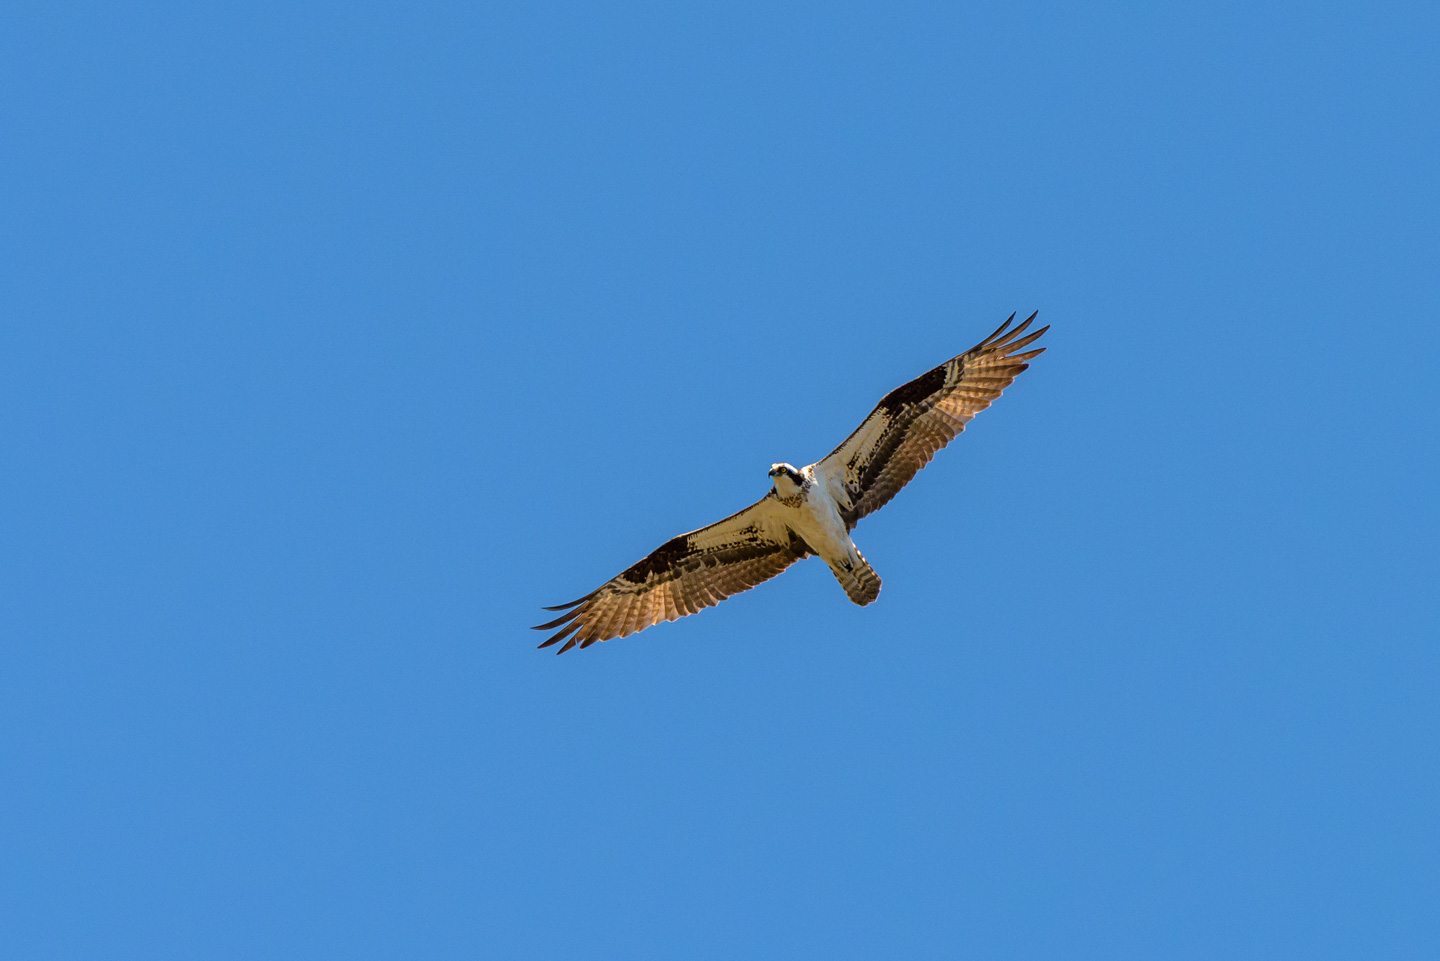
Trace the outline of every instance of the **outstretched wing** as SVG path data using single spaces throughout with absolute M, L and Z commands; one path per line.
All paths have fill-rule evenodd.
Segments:
M 557 654 L 576 646 L 586 647 L 595 642 L 628 635 L 663 621 L 670 621 L 714 605 L 734 594 L 745 591 L 776 575 L 811 551 L 779 518 L 773 491 L 754 505 L 707 527 L 671 539 L 640 561 L 581 599 L 546 610 L 570 610 L 559 618 L 534 628 L 540 630 L 560 629 L 538 646 L 543 648 L 568 638 Z
M 817 473 L 829 479 L 840 498 L 840 514 L 850 529 L 858 520 L 887 503 L 942 447 L 959 434 L 974 415 L 988 407 L 1043 348 L 1020 353 L 1049 329 L 1047 325 L 1021 338 L 1036 314 L 1012 329 L 1013 314 L 1000 328 L 978 345 L 886 395 L 859 427 L 834 451 L 814 466 Z

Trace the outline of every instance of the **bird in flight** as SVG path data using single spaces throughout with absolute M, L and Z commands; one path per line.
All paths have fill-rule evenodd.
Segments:
M 770 466 L 771 490 L 756 503 L 712 525 L 675 537 L 589 594 L 574 601 L 544 610 L 567 612 L 535 630 L 558 630 L 538 646 L 542 648 L 565 641 L 557 653 L 630 634 L 699 611 L 775 576 L 795 562 L 813 554 L 824 560 L 852 601 L 863 606 L 877 599 L 882 582 L 848 535 L 860 519 L 885 505 L 937 452 L 962 431 L 973 416 L 988 407 L 1043 348 L 1024 350 L 1049 329 L 1048 325 L 1023 336 L 1036 314 L 1012 328 L 1013 316 L 979 344 L 887 394 L 861 424 L 841 445 L 820 461 L 801 469 L 784 462 Z

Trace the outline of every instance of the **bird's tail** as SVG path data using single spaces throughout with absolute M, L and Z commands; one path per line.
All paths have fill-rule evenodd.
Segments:
M 864 606 L 876 600 L 881 588 L 881 580 L 874 570 L 856 549 L 853 557 L 831 566 L 831 570 L 851 600 L 858 605 Z

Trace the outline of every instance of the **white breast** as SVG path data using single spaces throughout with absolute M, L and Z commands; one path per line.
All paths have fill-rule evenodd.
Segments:
M 855 555 L 855 549 L 839 513 L 835 499 L 828 486 L 814 476 L 813 469 L 806 467 L 805 472 L 810 484 L 802 501 L 794 508 L 787 519 L 790 525 L 820 557 L 830 563 L 835 563 Z

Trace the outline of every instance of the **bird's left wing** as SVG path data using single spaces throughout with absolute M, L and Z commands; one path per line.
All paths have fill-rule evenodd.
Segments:
M 815 465 L 816 473 L 826 479 L 839 498 L 840 514 L 848 528 L 885 504 L 929 462 L 936 452 L 957 436 L 977 413 L 985 409 L 1044 348 L 1021 352 L 1048 330 L 1047 326 L 1021 337 L 1036 317 L 1032 316 L 1011 329 L 1014 315 L 982 343 L 887 394 L 845 442 Z
M 672 538 L 647 556 L 591 593 L 575 601 L 546 610 L 568 610 L 562 616 L 534 629 L 559 631 L 539 645 L 542 649 L 565 639 L 558 653 L 617 637 L 623 637 L 663 621 L 671 621 L 713 605 L 734 594 L 747 590 L 774 576 L 811 552 L 778 517 L 778 505 L 772 492 L 750 507 L 707 527 Z

